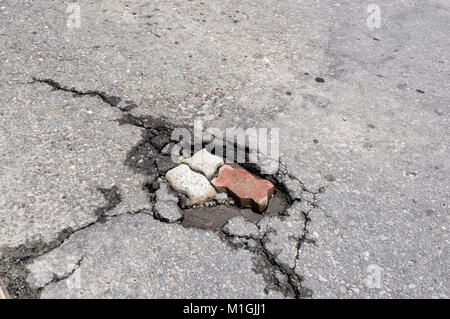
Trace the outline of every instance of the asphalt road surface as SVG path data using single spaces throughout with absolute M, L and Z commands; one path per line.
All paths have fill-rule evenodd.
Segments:
M 73 298 L 450 298 L 449 220 L 450 176 L 449 152 L 450 2 L 446 0 L 373 1 L 287 0 L 230 1 L 208 0 L 120 1 L 0 0 L 0 276 L 12 297 Z M 237 224 L 237 233 L 188 228 L 158 220 L 152 213 L 155 203 L 144 184 L 153 176 L 132 168 L 127 160 L 147 133 L 143 120 L 151 117 L 177 127 L 191 127 L 195 120 L 202 120 L 204 127 L 280 128 L 280 158 L 286 190 L 297 198 L 285 216 L 266 218 L 258 226 L 259 235 L 247 235 L 255 231 L 254 225 Z

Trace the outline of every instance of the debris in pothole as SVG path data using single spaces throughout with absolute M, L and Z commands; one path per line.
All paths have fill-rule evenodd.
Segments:
M 173 191 L 165 181 L 161 178 L 160 178 L 156 181 L 159 185 L 157 190 L 155 193 L 157 201 L 172 201 L 176 203 L 178 200 L 177 194 Z
M 270 181 L 266 180 L 257 179 L 244 169 L 237 169 L 227 165 L 225 165 L 220 168 L 218 177 L 214 178 L 211 182 L 218 191 L 223 192 L 230 192 L 237 200 L 241 207 L 253 207 L 257 209 L 261 212 L 267 208 L 270 197 L 274 194 L 275 190 L 274 185 Z
M 206 176 L 209 180 L 216 172 L 218 168 L 224 164 L 223 158 L 211 154 L 205 149 L 203 149 L 198 152 L 194 154 L 191 158 L 185 160 L 185 163 L 188 164 L 193 171 L 201 173 Z
M 301 242 L 306 239 L 306 217 L 301 210 L 295 213 L 290 210 L 285 213 L 286 207 L 299 200 L 315 203 L 315 195 L 303 188 L 302 182 L 290 176 L 287 171 L 282 171 L 282 166 L 278 167 L 278 160 L 258 154 L 258 163 L 230 164 L 235 171 L 242 170 L 242 176 L 249 176 L 249 180 L 260 181 L 266 184 L 263 197 L 265 202 L 262 206 L 253 199 L 241 198 L 229 189 L 229 194 L 234 196 L 242 207 L 232 206 L 233 202 L 226 192 L 216 194 L 208 179 L 212 178 L 220 165 L 223 165 L 223 159 L 209 153 L 205 156 L 216 157 L 216 164 L 206 163 L 195 163 L 197 154 L 207 152 L 203 150 L 186 161 L 186 164 L 173 168 L 181 163 L 174 163 L 170 155 L 175 141 L 169 138 L 171 127 L 163 121 L 147 118 L 139 118 L 127 114 L 125 123 L 139 126 L 145 129 L 142 140 L 129 152 L 125 163 L 137 172 L 146 175 L 146 187 L 154 201 L 153 216 L 166 223 L 180 222 L 185 227 L 191 227 L 217 230 L 220 236 L 235 247 L 247 249 L 255 253 L 255 257 L 263 259 L 265 267 L 260 268 L 266 281 L 275 285 L 269 288 L 295 289 L 296 284 L 300 285 L 300 279 L 294 274 L 294 268 Z M 206 199 L 194 202 L 193 197 L 200 195 L 196 186 L 192 187 L 192 176 L 200 177 L 207 183 L 202 183 L 203 191 L 213 189 Z M 187 177 L 185 181 L 174 181 L 172 186 L 179 194 L 172 191 L 164 179 L 155 179 L 165 176 L 170 183 L 170 172 L 181 169 Z M 50 280 L 67 277 L 68 272 L 64 271 L 51 273 L 45 280 Z M 272 173 L 267 173 L 267 167 L 275 167 L 279 170 Z M 274 174 L 265 177 L 271 181 L 257 179 L 263 174 Z M 70 269 L 74 270 L 79 260 L 73 260 Z M 235 152 L 237 145 L 231 145 L 230 154 Z M 283 291 L 286 295 L 300 295 L 295 292 L 294 294 Z M 261 214 L 245 207 L 256 208 Z M 248 187 L 252 192 L 259 188 Z M 250 154 L 246 149 L 246 160 Z M 13 296 L 15 291 L 8 287 Z M 227 185 L 232 189 L 233 183 Z M 176 183 L 182 184 L 177 188 Z M 174 177 L 180 177 L 178 173 Z M 185 206 L 183 202 L 190 204 Z
M 173 223 L 180 221 L 183 217 L 181 210 L 177 204 L 178 200 L 178 196 L 171 190 L 167 183 L 160 179 L 158 181 L 159 185 L 159 189 L 155 192 L 156 198 L 156 202 L 154 206 L 154 210 L 153 214 L 155 218 L 166 222 Z
M 231 198 L 225 193 L 217 193 L 214 199 L 218 204 L 227 204 L 232 205 L 234 204 L 234 200 Z
M 287 296 L 305 297 L 301 283 L 301 279 L 294 271 L 300 246 L 303 241 L 308 240 L 306 228 L 308 210 L 312 209 L 316 196 L 305 188 L 302 182 L 289 174 L 282 162 L 273 173 L 267 173 L 268 168 L 275 167 L 273 159 L 258 153 L 258 163 L 235 163 L 223 164 L 224 159 L 208 152 L 204 149 L 182 163 L 183 157 L 178 157 L 179 163 L 173 163 L 171 155 L 175 140 L 171 140 L 165 145 L 157 145 L 158 140 L 150 141 L 153 137 L 160 134 L 170 135 L 168 131 L 162 128 L 156 132 L 150 131 L 142 143 L 133 149 L 136 157 L 157 150 L 152 160 L 160 178 L 165 176 L 167 183 L 161 178 L 156 184 L 163 184 L 161 193 L 165 194 L 166 189 L 173 189 L 170 201 L 163 200 L 164 195 L 158 197 L 157 185 L 148 184 L 149 191 L 154 190 L 155 200 L 152 213 L 155 218 L 167 223 L 179 223 L 183 227 L 218 231 L 233 247 L 249 250 L 265 260 L 267 266 L 255 271 L 263 273 L 268 288 L 281 291 Z M 261 174 L 265 174 L 266 179 L 261 179 Z M 246 159 L 249 151 L 245 149 Z
M 175 223 L 179 221 L 183 218 L 183 216 L 180 211 L 180 209 L 176 203 L 171 201 L 159 201 L 155 203 L 154 210 L 154 216 L 156 219 L 170 223 Z
M 243 216 L 238 216 L 230 219 L 227 223 L 222 229 L 224 233 L 230 236 L 257 238 L 259 237 L 259 230 L 257 226 L 253 223 L 249 221 Z
M 175 191 L 179 192 L 186 195 L 189 199 L 187 204 L 189 206 L 201 204 L 209 201 L 213 199 L 216 194 L 215 190 L 205 176 L 199 173 L 197 173 L 191 170 L 188 165 L 182 164 L 166 172 L 166 179 Z

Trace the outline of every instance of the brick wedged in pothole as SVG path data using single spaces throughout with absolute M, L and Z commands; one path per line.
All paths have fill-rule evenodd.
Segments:
M 211 182 L 218 191 L 231 193 L 238 201 L 241 207 L 253 207 L 257 209 L 261 212 L 267 208 L 270 197 L 275 193 L 275 187 L 269 180 L 257 179 L 247 171 L 243 169 L 237 169 L 227 165 L 225 165 L 220 168 L 218 176 L 211 181 Z
M 184 162 L 189 165 L 189 166 L 193 171 L 201 173 L 207 178 L 210 179 L 216 172 L 218 168 L 224 164 L 223 159 L 217 156 L 210 153 L 204 148 L 196 153 L 190 158 L 185 160 Z
M 206 177 L 199 173 L 197 173 L 191 170 L 188 165 L 182 164 L 166 172 L 166 179 L 171 186 L 174 190 L 187 196 L 188 198 L 188 206 L 202 204 L 209 201 L 213 199 L 216 194 L 215 190 L 206 178 Z

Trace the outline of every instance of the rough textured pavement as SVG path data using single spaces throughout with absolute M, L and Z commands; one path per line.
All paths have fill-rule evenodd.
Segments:
M 219 298 L 280 297 L 280 293 L 264 294 L 265 285 L 260 276 L 251 271 L 252 266 L 252 254 L 245 250 L 235 251 L 213 233 L 194 229 L 179 231 L 180 226 L 166 224 L 155 220 L 147 214 L 121 215 L 105 224 L 97 224 L 88 229 L 76 233 L 60 247 L 47 254 L 36 259 L 31 268 L 30 284 L 39 287 L 48 285 L 41 296 L 45 298 L 94 298 L 100 296 L 118 298 L 126 297 L 135 298 Z M 62 280 L 52 284 L 53 273 L 62 279 L 70 274 L 74 279 L 68 284 Z M 108 259 L 108 265 L 103 263 Z
M 381 11 L 381 29 L 368 29 L 366 3 L 362 1 L 208 1 L 79 1 L 81 28 L 67 28 L 67 2 L 2 0 L 0 4 L 0 226 L 0 275 L 14 297 L 246 297 L 379 298 L 402 297 L 446 298 L 450 297 L 449 210 L 449 94 L 450 4 L 445 0 L 395 2 L 377 1 Z M 284 217 L 263 218 L 258 224 L 259 235 L 244 223 L 234 234 L 182 228 L 153 218 L 152 197 L 144 186 L 148 177 L 123 165 L 128 153 L 143 138 L 143 126 L 121 121 L 125 115 L 163 117 L 176 126 L 192 126 L 194 119 L 203 119 L 205 127 L 280 127 L 282 169 L 277 176 L 295 201 Z

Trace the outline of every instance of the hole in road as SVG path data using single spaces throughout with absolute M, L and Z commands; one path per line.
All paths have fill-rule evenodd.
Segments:
M 183 216 L 181 226 L 188 228 L 210 229 L 219 230 L 232 218 L 238 216 L 244 216 L 250 221 L 255 223 L 265 216 L 274 216 L 281 215 L 290 205 L 292 201 L 282 186 L 277 183 L 273 176 L 259 176 L 254 164 L 246 163 L 239 164 L 235 163 L 227 163 L 225 159 L 227 155 L 225 152 L 224 159 L 225 164 L 240 169 L 244 169 L 258 179 L 268 179 L 275 187 L 275 191 L 269 201 L 268 206 L 262 213 L 250 208 L 240 207 L 237 200 L 228 194 L 226 199 L 219 201 L 215 199 L 204 204 L 190 207 L 185 206 L 186 196 L 177 193 L 179 199 L 178 203 Z M 156 182 L 159 178 L 165 179 L 166 172 L 181 164 L 172 162 L 171 155 L 171 149 L 177 142 L 170 139 L 174 125 L 169 123 L 164 120 L 147 117 L 138 119 L 129 117 L 121 120 L 122 123 L 135 124 L 137 120 L 145 130 L 142 140 L 128 153 L 125 164 L 136 171 L 148 177 L 146 187 L 151 193 L 152 200 L 155 200 Z M 245 159 L 249 158 L 249 150 L 245 149 Z M 236 144 L 233 150 L 236 156 Z

